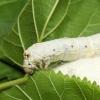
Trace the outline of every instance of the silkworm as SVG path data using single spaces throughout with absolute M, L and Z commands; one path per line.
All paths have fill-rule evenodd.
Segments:
M 85 77 L 91 81 L 91 82 L 96 81 L 99 86 L 100 84 L 100 56 L 94 56 L 96 57 L 88 58 L 82 58 L 72 62 L 66 63 L 61 64 L 56 67 L 53 69 L 56 73 L 60 72 L 64 74 L 65 76 L 66 74 L 70 76 L 70 77 L 74 75 L 77 77 L 80 77 L 82 79 Z
M 40 43 L 32 44 L 34 45 L 30 46 L 27 50 L 25 50 L 24 54 L 24 58 L 23 67 L 25 71 L 25 72 L 30 74 L 34 72 L 33 71 L 34 69 L 43 68 L 47 68 L 49 64 L 50 65 L 52 62 L 63 61 L 72 61 L 82 58 L 92 57 L 96 55 L 100 55 L 100 33 L 86 37 L 82 37 L 70 38 L 67 37 L 56 39 L 53 40 Z

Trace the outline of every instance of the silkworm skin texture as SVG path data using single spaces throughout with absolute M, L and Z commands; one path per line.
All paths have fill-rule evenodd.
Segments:
M 100 33 L 86 37 L 82 37 L 70 38 L 66 37 L 58 39 L 55 39 L 53 40 L 40 43 L 32 44 L 34 45 L 30 46 L 27 50 L 25 50 L 24 54 L 24 58 L 23 67 L 25 71 L 25 72 L 30 74 L 34 72 L 33 71 L 34 69 L 43 68 L 41 67 L 47 68 L 50 63 L 60 61 L 72 61 L 82 58 L 92 57 L 98 55 L 100 55 Z
M 88 58 L 82 58 L 72 62 L 61 64 L 53 69 L 56 73 L 60 72 L 65 75 L 67 75 L 65 74 L 69 75 L 71 78 L 74 74 L 76 77 L 80 77 L 82 79 L 85 77 L 92 82 L 96 81 L 97 84 L 100 85 L 100 56 L 94 56 L 96 57 Z

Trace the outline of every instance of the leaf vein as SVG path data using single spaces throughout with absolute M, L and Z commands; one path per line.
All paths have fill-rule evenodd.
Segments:
M 56 1 L 49 15 L 48 16 L 43 28 L 41 35 L 41 39 L 42 39 L 45 33 L 45 31 L 49 21 L 50 21 L 51 18 L 59 2 L 59 0 L 56 0 Z
M 24 99 L 17 98 L 11 95 L 9 95 L 9 94 L 4 92 L 5 95 L 13 99 L 18 100 L 22 100 Z
M 31 77 L 30 77 L 32 81 L 35 85 L 37 92 L 39 96 L 40 100 L 43 100 L 40 92 L 35 80 Z
M 58 28 L 58 27 L 62 22 L 67 15 L 71 4 L 71 0 L 69 0 L 68 3 L 65 13 L 62 17 L 60 21 L 59 20 L 58 24 L 55 24 L 57 25 L 53 28 L 47 33 L 46 34 L 44 37 L 45 38 L 49 35 L 55 30 Z
M 20 18 L 23 12 L 26 8 L 28 4 L 27 2 L 22 9 L 19 15 L 18 16 L 17 22 L 18 30 L 19 37 L 24 51 L 25 51 L 24 41 L 23 41 L 21 33 L 20 24 Z
M 34 24 L 36 33 L 37 38 L 37 42 L 39 42 L 40 41 L 39 36 L 39 34 L 36 21 L 35 17 L 35 13 L 34 4 L 34 0 L 32 0 L 32 11 Z
M 32 100 L 32 99 L 21 87 L 17 85 L 14 86 L 21 91 L 27 98 L 28 100 Z
M 60 100 L 62 100 L 62 95 L 61 97 L 55 86 L 52 80 L 51 79 L 51 71 L 50 74 L 48 77 L 50 81 L 50 82 L 52 85 L 56 93 Z
M 17 47 L 20 47 L 21 49 L 21 46 L 16 44 L 9 40 L 5 39 L 4 38 L 5 41 Z
M 5 56 L 6 57 L 14 63 L 22 68 L 23 68 L 23 65 L 22 65 L 14 60 L 10 57 L 3 51 L 3 52 Z
M 80 91 L 84 99 L 84 100 L 88 100 L 87 99 L 84 93 L 79 85 L 75 79 L 74 80 L 75 85 L 76 84 Z
M 87 24 L 84 28 L 79 35 L 80 36 L 82 36 L 87 29 L 91 24 L 90 23 L 92 19 L 95 15 L 97 10 L 97 7 L 96 10 L 94 10 L 89 19 Z

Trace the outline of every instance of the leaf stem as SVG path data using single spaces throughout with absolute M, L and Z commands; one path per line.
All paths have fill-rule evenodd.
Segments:
M 28 75 L 26 75 L 22 78 L 11 81 L 0 84 L 0 91 L 4 90 L 11 87 L 15 85 L 23 84 L 23 83 L 27 82 L 28 78 Z

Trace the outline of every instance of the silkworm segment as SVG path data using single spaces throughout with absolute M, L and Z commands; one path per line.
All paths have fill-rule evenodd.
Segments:
M 24 54 L 24 58 L 23 67 L 26 73 L 33 73 L 34 68 L 35 69 L 42 68 L 44 68 L 42 67 L 47 68 L 49 64 L 53 63 L 51 62 L 64 61 L 72 61 L 82 58 L 92 57 L 98 55 L 100 55 L 100 33 L 86 37 L 82 37 L 70 38 L 66 37 L 58 39 L 55 39 L 53 40 L 40 43 L 32 44 L 34 45 L 30 46 L 27 50 L 25 50 Z

